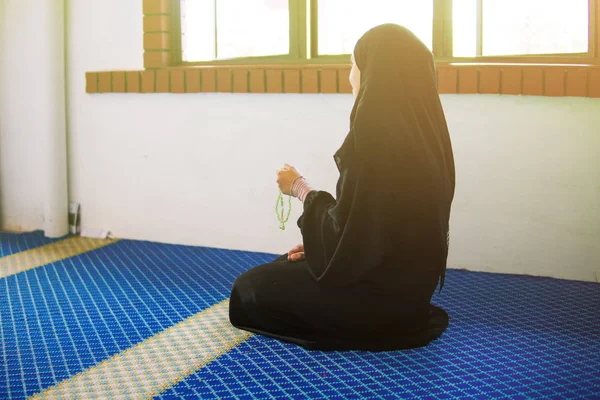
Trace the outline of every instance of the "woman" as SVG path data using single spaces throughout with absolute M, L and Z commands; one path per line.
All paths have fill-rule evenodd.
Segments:
M 432 54 L 416 36 L 400 25 L 386 24 L 374 28 L 364 34 L 355 47 L 350 78 L 356 99 L 351 115 L 351 127 L 346 139 L 334 156 L 340 175 L 337 185 L 337 201 L 327 192 L 314 190 L 295 168 L 289 165 L 278 171 L 278 183 L 282 192 L 299 198 L 304 203 L 304 211 L 298 222 L 304 243 L 270 263 L 256 267 L 242 274 L 233 285 L 230 303 L 230 321 L 236 327 L 313 349 L 328 350 L 360 350 L 379 351 L 420 347 L 439 337 L 448 326 L 448 314 L 429 303 L 439 281 L 442 289 L 448 251 L 449 216 L 454 192 L 454 163 L 450 139 L 436 84 L 436 72 Z

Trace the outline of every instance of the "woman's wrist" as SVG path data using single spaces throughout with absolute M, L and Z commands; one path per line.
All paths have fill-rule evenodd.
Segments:
M 297 198 L 303 202 L 308 194 L 313 190 L 304 177 L 300 176 L 293 181 L 291 191 L 293 196 Z

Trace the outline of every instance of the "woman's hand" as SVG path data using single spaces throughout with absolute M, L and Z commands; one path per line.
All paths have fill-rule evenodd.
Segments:
M 303 244 L 299 244 L 293 248 L 288 252 L 288 261 L 299 261 L 304 259 L 305 257 Z
M 300 172 L 294 167 L 288 164 L 284 164 L 284 168 L 277 170 L 277 181 L 279 188 L 283 194 L 291 195 L 292 184 L 297 178 L 301 177 Z

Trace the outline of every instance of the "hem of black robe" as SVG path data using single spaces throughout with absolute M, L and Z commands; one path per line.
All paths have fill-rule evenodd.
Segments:
M 236 328 L 288 343 L 298 345 L 308 350 L 323 351 L 361 351 L 378 352 L 414 349 L 427 346 L 428 344 L 442 336 L 449 324 L 449 317 L 445 310 L 430 304 L 430 314 L 427 327 L 416 332 L 389 338 L 374 338 L 354 339 L 334 338 L 324 337 L 316 339 L 312 339 L 288 336 L 265 331 L 259 329 L 231 323 Z

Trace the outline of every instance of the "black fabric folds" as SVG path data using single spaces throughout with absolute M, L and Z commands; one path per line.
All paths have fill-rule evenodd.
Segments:
M 406 290 L 405 283 L 416 276 L 438 274 L 442 290 L 448 252 L 449 219 L 455 186 L 454 160 L 448 129 L 437 89 L 436 71 L 432 53 L 414 34 L 399 25 L 385 24 L 374 28 L 363 35 L 355 47 L 354 56 L 361 73 L 361 86 L 351 114 L 349 132 L 334 158 L 340 173 L 335 197 L 324 191 L 311 191 L 304 204 L 304 211 L 298 222 L 302 235 L 310 274 L 323 286 L 339 287 L 368 282 L 376 293 L 391 293 Z

